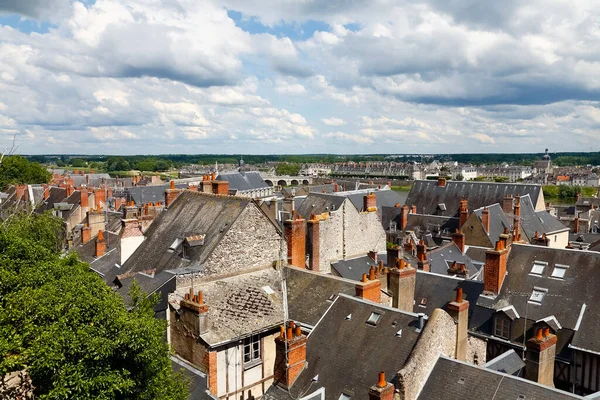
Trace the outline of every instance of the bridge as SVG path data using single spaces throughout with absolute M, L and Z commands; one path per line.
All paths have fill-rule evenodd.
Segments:
M 314 178 L 307 176 L 277 176 L 273 175 L 261 174 L 262 177 L 269 186 L 288 186 L 307 185 L 312 184 Z

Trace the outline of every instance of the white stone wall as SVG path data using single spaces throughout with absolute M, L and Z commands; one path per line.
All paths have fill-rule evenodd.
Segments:
M 343 207 L 333 212 L 330 212 L 328 218 L 319 222 L 320 252 L 319 267 L 321 272 L 326 273 L 330 273 L 331 270 L 330 263 L 339 260 L 343 258 Z M 350 201 L 346 200 L 346 204 Z
M 351 202 L 348 201 L 344 203 L 343 211 L 344 215 L 344 258 L 351 258 L 364 255 L 371 251 L 383 252 L 386 250 L 385 239 L 385 232 L 377 212 L 358 212 Z

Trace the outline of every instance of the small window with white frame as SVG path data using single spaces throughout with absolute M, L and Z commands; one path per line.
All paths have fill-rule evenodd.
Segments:
M 547 293 L 549 289 L 534 287 L 532 291 L 532 293 L 529 299 L 529 302 L 535 304 L 541 305 L 543 299 Z
M 376 312 L 372 312 L 370 316 L 367 321 L 367 324 L 371 325 L 376 326 L 381 316 L 382 315 Z
M 248 338 L 244 339 L 244 364 L 245 368 L 248 368 L 258 364 L 262 361 L 261 357 L 260 336 L 253 336 Z
M 548 264 L 547 262 L 539 261 L 534 261 L 533 266 L 530 272 L 531 275 L 535 275 L 540 276 L 543 274 L 545 268 Z
M 556 264 L 553 271 L 551 275 L 551 277 L 559 279 L 564 279 L 564 277 L 569 266 L 566 265 Z

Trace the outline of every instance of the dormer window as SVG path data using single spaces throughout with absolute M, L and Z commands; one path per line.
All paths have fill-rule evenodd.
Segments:
M 545 268 L 548 264 L 547 262 L 539 261 L 535 261 L 531 270 L 530 274 L 533 275 L 541 276 L 543 273 Z
M 495 322 L 494 335 L 497 337 L 509 340 L 510 334 L 510 330 L 511 320 L 503 315 L 499 315 L 495 318 Z
M 176 238 L 172 244 L 170 245 L 169 249 L 171 252 L 176 251 L 183 242 L 183 239 L 179 238 Z
M 547 293 L 549 289 L 535 287 L 534 288 L 531 295 L 529 299 L 529 302 L 533 304 L 541 305 L 543 299 Z
M 569 266 L 566 265 L 556 264 L 554 269 L 551 275 L 551 277 L 559 279 L 563 279 Z

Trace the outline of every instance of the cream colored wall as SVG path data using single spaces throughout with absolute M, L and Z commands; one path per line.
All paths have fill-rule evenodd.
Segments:
M 121 238 L 121 260 L 120 264 L 123 265 L 125 262 L 135 251 L 142 243 L 146 238 L 143 236 L 134 236 L 136 237 Z
M 549 240 L 550 238 L 549 247 L 553 248 L 562 249 L 566 248 L 569 242 L 569 233 L 568 231 L 564 231 L 553 235 L 548 235 Z

